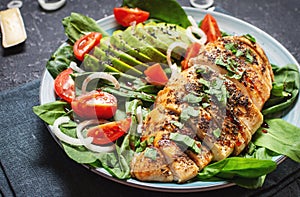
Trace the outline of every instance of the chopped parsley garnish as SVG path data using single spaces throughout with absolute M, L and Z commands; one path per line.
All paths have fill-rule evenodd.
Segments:
M 235 43 L 229 43 L 225 45 L 225 47 L 228 51 L 229 50 L 234 54 L 238 53 L 237 52 L 237 47 Z
M 250 50 L 246 50 L 246 55 L 245 53 L 247 62 L 253 63 L 253 59 L 254 59 L 250 52 Z
M 139 139 L 138 143 L 135 144 L 135 147 L 137 147 L 136 150 L 136 152 L 141 152 L 145 150 L 147 146 L 153 143 L 155 137 L 153 136 L 149 137 L 148 139 L 141 142 L 140 141 Z
M 204 86 L 209 88 L 210 86 L 210 82 L 202 78 L 200 78 L 199 81 L 200 84 L 204 85 Z
M 184 107 L 180 115 L 180 120 L 183 121 L 188 121 L 186 120 L 190 119 L 190 117 L 195 117 L 199 116 L 199 110 L 194 109 L 194 107 L 190 106 L 189 106 L 185 108 Z
M 229 78 L 234 78 L 238 80 L 242 78 L 243 72 L 244 74 L 245 69 L 242 69 L 238 67 L 238 64 L 234 59 L 230 58 L 224 59 L 222 56 L 217 58 L 216 57 L 215 64 L 219 65 L 223 67 L 228 71 L 227 76 L 231 77 Z M 250 56 L 253 58 L 251 55 Z
M 220 128 L 218 128 L 213 131 L 213 135 L 217 138 L 219 138 L 221 136 L 221 132 Z
M 183 99 L 184 102 L 195 104 L 196 103 L 200 103 L 203 99 L 205 97 L 198 95 L 200 96 L 195 95 L 191 93 L 190 93 L 186 95 L 185 95 Z
M 245 53 L 241 50 L 237 50 L 236 55 L 235 53 L 236 57 L 238 57 L 245 55 L 243 54 Z
M 189 136 L 178 133 L 170 133 L 170 139 L 186 146 L 192 150 L 194 152 L 198 154 L 202 151 L 201 150 L 198 146 L 196 140 L 195 140 L 190 137 Z
M 226 105 L 227 101 L 227 90 L 225 85 L 224 82 L 223 84 L 224 80 L 219 78 L 216 78 L 212 81 L 211 86 L 209 90 L 209 94 L 215 96 L 220 103 L 224 104 L 224 106 Z
M 182 129 L 184 126 L 184 124 L 178 121 L 171 120 L 170 123 L 174 125 L 180 129 Z
M 144 156 L 153 160 L 156 160 L 157 156 L 157 152 L 156 149 L 147 147 L 145 150 Z
M 256 39 L 251 35 L 249 34 L 244 35 L 242 36 L 246 38 L 249 40 L 254 43 L 256 43 Z

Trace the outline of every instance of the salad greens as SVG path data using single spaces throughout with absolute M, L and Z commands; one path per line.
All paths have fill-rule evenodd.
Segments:
M 300 129 L 297 127 L 288 123 L 282 119 L 268 119 L 264 121 L 268 124 L 268 128 L 261 127 L 256 133 L 253 138 L 253 140 L 252 140 L 255 145 L 268 148 L 268 149 L 280 154 L 285 155 L 297 162 L 300 162 L 300 146 L 299 135 Z
M 150 18 L 159 20 L 167 23 L 176 24 L 186 28 L 191 25 L 184 10 L 183 9 L 178 3 L 176 0 L 150 0 L 152 1 L 146 0 L 124 0 L 123 2 L 123 6 L 126 6 L 132 8 L 136 8 L 136 7 L 146 11 L 150 12 Z M 172 11 L 169 11 L 171 7 Z
M 69 45 L 65 45 L 60 47 L 52 54 L 52 55 L 50 59 L 47 62 L 46 67 L 49 72 L 53 78 L 56 78 L 57 75 L 69 67 L 71 61 L 76 61 L 76 59 L 73 53 L 73 47 Z
M 236 157 L 231 157 L 218 162 L 212 163 L 205 167 L 194 180 L 209 181 L 222 181 L 226 180 L 247 188 L 256 188 L 261 187 L 267 174 L 276 169 L 276 162 L 272 161 L 273 157 L 281 154 L 289 157 L 295 161 L 300 162 L 300 129 L 281 119 L 276 118 L 278 114 L 283 115 L 283 111 L 288 112 L 287 110 L 292 107 L 298 96 L 300 85 L 300 79 L 297 65 L 289 64 L 282 67 L 272 65 L 275 77 L 271 94 L 271 98 L 267 101 L 262 112 L 268 119 L 265 120 L 267 127 L 261 127 L 256 133 L 243 154 Z M 149 106 L 154 102 L 157 92 L 162 88 L 155 86 L 145 84 L 137 77 L 115 72 L 113 74 L 119 78 L 123 77 L 132 81 L 132 88 L 120 81 L 121 89 L 119 90 L 114 89 L 111 84 L 100 83 L 102 90 L 112 93 L 119 97 L 124 107 L 117 110 L 116 119 L 121 119 L 127 115 L 131 116 L 131 124 L 129 132 L 116 142 L 116 151 L 108 153 L 95 153 L 88 150 L 83 146 L 73 146 L 62 142 L 62 146 L 69 157 L 75 161 L 82 164 L 87 164 L 96 168 L 102 167 L 114 176 L 120 179 L 126 179 L 130 178 L 130 162 L 135 152 L 140 152 L 146 149 L 148 157 L 154 160 L 156 155 L 155 149 L 147 148 L 147 143 L 152 144 L 153 138 L 146 139 L 141 143 L 138 131 L 138 120 L 140 116 L 138 113 L 142 113 L 143 119 L 150 110 Z M 60 72 L 68 67 L 71 61 L 76 61 L 71 46 L 77 39 L 87 32 L 94 31 L 100 32 L 105 36 L 109 35 L 98 26 L 95 20 L 77 13 L 72 13 L 71 15 L 63 19 L 63 25 L 70 44 L 60 47 L 51 57 L 46 66 L 46 67 L 54 79 Z M 186 27 L 190 25 L 185 12 L 175 0 L 123 0 L 123 6 L 136 7 L 151 12 L 150 18 L 179 25 Z M 33 111 L 44 121 L 51 126 L 58 117 L 70 115 L 72 111 L 68 111 L 70 107 L 68 103 L 60 101 L 55 102 L 33 107 Z M 199 151 L 194 139 L 175 133 L 170 138 L 177 142 L 187 146 L 195 152 Z M 76 137 L 76 123 L 71 121 L 60 126 L 61 131 L 69 136 Z M 87 73 L 81 74 L 75 72 L 72 76 L 76 81 L 76 85 L 81 84 L 85 78 Z M 190 116 L 197 116 L 199 112 L 196 112 L 191 109 L 182 113 L 181 119 L 185 120 Z M 192 103 L 203 98 L 197 98 L 193 94 L 189 94 L 184 98 Z M 255 38 L 248 34 L 245 36 L 255 43 Z M 248 55 L 239 51 L 235 51 L 236 54 L 243 55 Z M 235 50 L 235 46 L 227 46 L 231 50 Z M 221 65 L 226 66 L 224 61 L 217 62 Z M 214 134 L 218 136 L 220 131 L 215 130 Z M 180 121 L 176 124 L 180 129 Z M 172 12 L 168 9 L 172 6 Z
M 64 18 L 62 22 L 63 25 L 65 29 L 65 32 L 68 37 L 70 42 L 73 43 L 77 40 L 84 35 L 89 32 L 99 32 L 101 33 L 103 37 L 108 36 L 108 33 L 101 28 L 94 19 L 91 18 L 78 13 L 74 13 L 74 12 L 69 16 Z
M 279 67 L 275 65 L 271 65 L 274 73 L 274 81 L 270 99 L 265 103 L 264 108 L 262 112 L 265 116 L 267 115 L 269 116 L 273 114 L 274 115 L 275 114 L 284 115 L 284 112 L 291 107 L 297 98 L 298 96 L 300 85 L 300 78 L 299 71 L 296 64 L 289 64 L 283 67 Z

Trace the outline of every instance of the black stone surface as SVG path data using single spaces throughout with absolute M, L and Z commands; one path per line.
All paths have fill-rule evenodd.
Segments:
M 66 5 L 57 11 L 47 12 L 41 9 L 38 4 L 37 0 L 23 0 L 23 6 L 21 10 L 25 25 L 28 37 L 25 43 L 11 48 L 5 49 L 0 45 L 0 91 L 10 89 L 33 80 L 40 78 L 45 68 L 45 63 L 58 46 L 60 46 L 66 39 L 61 22 L 63 18 L 69 15 L 72 11 L 81 13 L 89 16 L 95 19 L 99 19 L 112 14 L 112 8 L 121 5 L 121 0 L 88 0 L 84 1 L 74 0 L 67 0 Z M 59 148 L 53 141 L 48 141 L 44 147 L 51 147 L 51 150 L 43 150 L 54 154 L 49 155 L 61 154 L 61 157 L 54 158 L 52 163 L 46 165 L 62 168 L 62 166 L 55 161 L 60 158 L 66 158 L 61 162 L 66 162 L 65 168 L 57 170 L 57 182 L 61 181 L 63 185 L 60 189 L 64 189 L 64 193 L 57 193 L 56 196 L 169 196 L 251 196 L 299 196 L 299 188 L 300 183 L 299 176 L 299 170 L 294 172 L 293 169 L 297 169 L 300 165 L 288 159 L 278 166 L 278 170 L 268 177 L 269 181 L 264 188 L 273 191 L 271 192 L 261 190 L 249 191 L 236 186 L 215 191 L 189 194 L 175 194 L 155 192 L 128 187 L 108 180 L 93 173 L 87 172 L 85 168 L 70 160 Z M 300 56 L 299 52 L 300 44 L 299 38 L 300 32 L 300 0 L 255 0 L 251 1 L 247 0 L 215 0 L 215 6 L 222 8 L 232 15 L 256 26 L 271 35 L 281 43 L 294 55 L 298 62 L 300 62 Z M 45 192 L 49 187 L 45 186 L 36 192 L 36 196 L 47 196 Z M 0 10 L 6 9 L 6 5 L 11 0 L 0 0 Z M 70 180 L 69 176 L 75 168 L 79 178 Z M 180 0 L 180 5 L 189 6 L 188 0 Z M 277 194 L 274 194 L 274 188 L 278 188 Z M 43 133 L 43 138 L 50 137 L 44 133 Z M 18 99 L 16 103 L 21 103 L 22 99 Z M 43 128 L 42 122 L 39 122 L 39 126 Z M 8 107 L 9 111 L 13 110 L 13 107 Z M 296 176 L 289 176 L 292 172 Z M 37 94 L 34 99 L 37 103 Z M 0 180 L 4 179 L 0 174 Z M 94 188 L 99 186 L 99 190 Z M 2 196 L 2 191 L 0 191 L 0 196 Z M 51 191 L 53 195 L 56 191 Z M 64 174 L 59 172 L 64 171 Z
M 27 0 L 23 0 L 23 6 L 21 10 L 28 37 L 25 43 L 11 48 L 5 49 L 0 45 L 0 91 L 14 87 L 41 77 L 43 71 L 47 60 L 55 49 L 66 40 L 62 25 L 61 20 L 72 12 L 79 12 L 95 19 L 99 19 L 112 14 L 113 7 L 121 5 L 121 0 L 92 0 L 86 1 L 72 0 L 68 0 L 64 7 L 58 10 L 50 12 L 42 10 L 37 1 Z M 300 41 L 299 37 L 300 33 L 300 0 L 286 0 L 282 1 L 276 0 L 255 0 L 251 1 L 245 0 L 215 0 L 215 5 L 226 10 L 234 16 L 250 23 L 256 26 L 271 35 L 281 43 L 294 55 L 298 62 L 300 61 L 300 55 L 299 51 L 300 45 Z M 0 10 L 4 10 L 10 0 L 0 0 Z M 180 5 L 189 6 L 189 1 L 185 0 L 180 0 Z

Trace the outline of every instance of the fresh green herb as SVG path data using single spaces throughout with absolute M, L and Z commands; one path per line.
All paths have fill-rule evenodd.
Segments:
M 247 35 L 242 35 L 249 40 L 254 43 L 256 43 L 256 39 L 251 35 L 249 34 L 245 34 Z
M 246 59 L 246 61 L 250 62 L 248 63 L 253 63 L 254 59 L 254 58 L 251 54 L 250 50 L 246 50 L 246 55 L 245 53 Z
M 144 101 L 150 102 L 154 102 L 156 98 L 156 95 L 152 94 L 147 94 L 142 92 L 138 92 L 132 91 L 125 89 L 121 88 L 118 90 L 112 87 L 110 87 L 106 86 L 108 87 L 103 87 L 102 90 L 120 97 L 136 99 L 140 99 Z
M 137 150 L 136 148 L 136 152 L 141 152 L 145 150 L 147 146 L 153 144 L 154 138 L 156 137 L 152 136 L 150 137 L 146 139 L 148 140 L 145 140 L 136 144 Z
M 225 48 L 228 50 L 229 50 L 234 54 L 238 53 L 237 52 L 237 48 L 236 44 L 232 42 L 232 43 L 225 44 Z
M 262 111 L 262 113 L 266 116 L 270 117 L 271 116 L 276 116 L 280 115 L 281 116 L 285 114 L 287 109 L 292 106 L 296 99 L 299 92 L 300 84 L 300 77 L 297 65 L 293 64 L 288 64 L 288 65 L 281 67 L 275 66 L 277 65 L 272 65 L 273 70 L 274 74 L 274 80 L 273 87 L 271 93 L 271 95 L 267 102 L 266 102 Z
M 213 135 L 216 137 L 214 138 L 219 138 L 221 136 L 221 132 L 220 128 L 216 128 L 218 129 L 213 130 Z
M 223 67 L 228 71 L 227 76 L 231 78 L 234 78 L 238 80 L 242 78 L 244 71 L 245 73 L 245 67 L 244 69 L 238 68 L 238 66 L 237 62 L 233 59 L 232 58 L 228 58 L 225 60 L 222 56 L 217 58 L 216 57 L 215 64 L 219 65 Z
M 208 94 L 217 98 L 217 100 L 225 106 L 227 102 L 227 91 L 226 87 L 224 83 L 224 79 L 218 78 L 219 77 L 215 78 L 214 78 L 211 83 L 210 89 L 205 91 Z
M 186 135 L 185 135 L 178 133 L 170 133 L 170 139 L 186 146 L 196 153 L 199 154 L 201 151 L 197 144 L 195 140 Z
M 147 147 L 145 150 L 144 155 L 146 157 L 151 159 L 155 161 L 157 157 L 157 153 L 156 149 Z
M 232 35 L 226 32 L 222 31 L 221 32 L 221 36 L 223 37 L 230 36 Z M 199 27 L 201 26 L 200 24 Z
M 183 101 L 189 103 L 193 104 L 200 103 L 203 99 L 205 97 L 201 96 L 200 96 L 190 93 L 188 94 L 183 97 Z
M 206 108 L 210 106 L 210 103 L 208 103 L 204 102 L 203 104 L 202 102 L 202 107 L 205 108 Z
M 183 9 L 178 3 L 176 0 L 163 0 L 165 1 L 157 0 L 123 0 L 123 4 L 121 5 L 133 8 L 139 8 L 145 11 L 151 12 L 150 13 L 150 18 L 155 19 L 166 22 L 172 24 L 176 24 L 186 28 L 191 25 L 184 10 Z M 170 13 L 170 8 L 172 8 L 172 10 Z
M 186 121 L 192 116 L 193 117 L 197 117 L 199 114 L 199 110 L 197 110 L 193 107 L 192 106 L 188 106 L 188 107 L 182 109 L 182 111 L 180 115 L 180 120 L 185 122 Z
M 170 123 L 174 125 L 180 129 L 182 129 L 184 126 L 184 124 L 178 121 L 175 121 L 171 120 Z
M 200 78 L 199 81 L 199 83 L 203 85 L 208 88 L 210 87 L 210 82 L 202 78 Z
M 244 55 L 244 52 L 241 50 L 237 50 L 235 54 L 237 56 L 235 57 L 240 57 Z

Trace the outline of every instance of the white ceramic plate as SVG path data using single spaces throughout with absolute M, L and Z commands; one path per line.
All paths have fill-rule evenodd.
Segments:
M 299 66 L 298 62 L 295 59 L 279 42 L 263 31 L 250 24 L 236 18 L 217 12 L 210 12 L 216 19 L 221 30 L 231 34 L 243 35 L 247 33 L 253 35 L 265 51 L 271 63 L 279 66 L 283 66 L 287 64 L 295 64 Z M 142 182 L 132 179 L 127 180 L 125 181 L 114 178 L 107 172 L 103 169 L 92 169 L 90 170 L 100 175 L 117 182 L 134 187 L 158 191 L 179 192 L 189 192 L 211 190 L 232 186 L 234 184 L 226 182 L 204 182 L 198 181 L 184 184 L 168 183 L 154 183 Z M 41 81 L 40 94 L 40 102 L 43 104 L 55 101 L 55 95 L 53 85 L 53 79 L 46 69 Z M 300 117 L 298 112 L 300 111 L 300 104 L 298 101 L 293 109 L 283 118 L 287 121 L 299 127 L 300 127 Z M 101 27 L 111 33 L 118 28 L 113 16 L 109 16 L 98 21 Z M 198 22 L 203 19 L 204 15 L 208 12 L 192 8 L 184 8 L 187 14 L 193 16 L 196 21 Z M 279 163 L 285 158 L 282 156 L 274 159 Z M 59 143 L 55 136 L 54 138 Z M 89 168 L 88 166 L 84 165 L 85 167 Z

